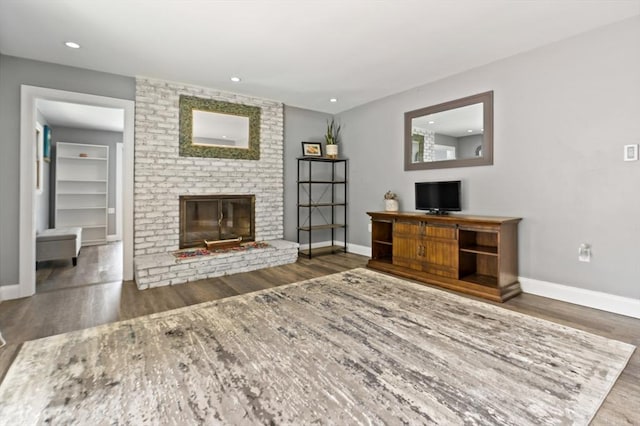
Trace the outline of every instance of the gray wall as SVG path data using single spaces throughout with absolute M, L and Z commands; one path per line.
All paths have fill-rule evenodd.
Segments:
M 131 100 L 135 97 L 135 82 L 133 78 L 54 64 L 0 55 L 0 146 L 2 150 L 0 157 L 0 198 L 2 202 L 0 213 L 0 285 L 10 285 L 18 283 L 19 227 L 19 177 L 20 123 L 20 88 L 22 84 Z
M 435 133 L 435 144 L 456 147 L 456 154 L 457 158 L 475 158 L 475 150 L 477 146 L 482 144 L 482 135 L 477 135 L 465 136 L 458 138 L 451 136 Z
M 435 133 L 435 144 L 442 145 L 451 146 L 456 147 L 456 152 L 457 154 L 458 144 L 458 138 L 457 138 L 450 136 L 437 133 Z
M 640 16 L 463 73 L 344 112 L 337 117 L 345 124 L 342 150 L 351 160 L 350 243 L 370 246 L 367 211 L 383 209 L 383 193 L 389 188 L 400 195 L 400 209 L 413 211 L 413 183 L 418 181 L 462 179 L 463 183 L 463 213 L 522 217 L 519 235 L 520 276 L 640 299 L 640 266 L 637 240 L 640 233 L 640 200 L 638 189 L 640 162 L 623 162 L 623 144 L 640 144 Z M 495 132 L 494 166 L 490 166 L 407 172 L 403 171 L 403 112 L 489 90 L 494 90 Z M 592 263 L 578 263 L 577 250 L 582 241 L 593 245 Z
M 65 142 L 109 146 L 109 152 L 108 189 L 108 208 L 116 208 L 116 144 L 123 142 L 123 132 L 118 132 L 84 129 L 73 128 L 56 126 L 52 126 L 52 154 L 54 159 L 58 142 Z M 108 235 L 116 234 L 116 229 L 115 214 L 108 214 Z M 55 210 L 55 200 L 51 207 L 52 215 Z M 54 174 L 55 172 L 55 162 L 54 164 Z
M 458 138 L 458 154 L 460 158 L 473 158 L 477 155 L 475 153 L 478 146 L 482 145 L 483 140 L 481 135 L 471 135 Z
M 327 119 L 331 119 L 331 115 L 314 111 L 292 107 L 285 105 L 284 112 L 284 224 L 284 239 L 297 242 L 297 158 L 302 156 L 301 141 L 316 142 L 322 142 L 324 151 L 324 136 L 326 128 Z M 319 241 L 326 239 L 326 235 L 317 234 L 318 240 L 314 233 L 314 240 Z

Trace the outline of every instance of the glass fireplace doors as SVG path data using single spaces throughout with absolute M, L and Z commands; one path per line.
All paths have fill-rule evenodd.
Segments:
M 220 241 L 241 238 L 243 242 L 253 241 L 255 237 L 254 232 L 255 225 L 254 220 L 255 195 L 207 195 L 205 196 L 180 196 L 180 248 L 205 247 L 204 241 Z

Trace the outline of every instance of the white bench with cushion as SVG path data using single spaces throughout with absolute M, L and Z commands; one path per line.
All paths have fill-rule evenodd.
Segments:
M 50 260 L 55 260 L 68 258 L 72 259 L 73 266 L 77 266 L 77 257 L 81 248 L 82 232 L 82 228 L 78 227 L 69 227 L 65 228 L 57 228 L 44 230 L 36 235 L 36 262 Z

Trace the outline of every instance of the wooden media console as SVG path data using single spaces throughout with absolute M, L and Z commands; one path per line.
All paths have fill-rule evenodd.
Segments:
M 518 277 L 518 266 L 517 227 L 521 218 L 456 215 L 430 215 L 422 213 L 387 212 L 368 212 L 372 225 L 372 256 L 368 263 L 368 267 L 430 284 L 495 301 L 502 302 L 521 293 Z

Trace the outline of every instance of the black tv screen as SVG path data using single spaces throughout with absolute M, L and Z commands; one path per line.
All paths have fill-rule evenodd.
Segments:
M 415 182 L 415 206 L 416 210 L 426 210 L 432 213 L 441 213 L 445 214 L 450 211 L 461 211 L 460 197 L 461 191 L 461 181 L 443 181 L 441 182 Z

